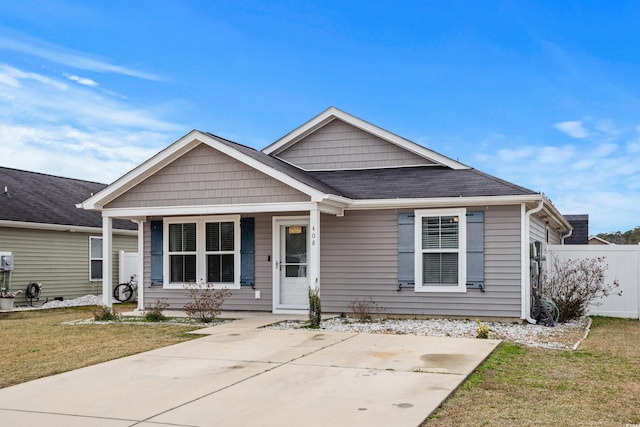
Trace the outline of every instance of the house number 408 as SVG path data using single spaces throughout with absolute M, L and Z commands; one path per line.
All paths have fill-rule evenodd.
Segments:
M 316 238 L 315 227 L 312 227 L 312 232 L 311 236 L 312 240 L 311 245 L 314 246 L 316 245 Z

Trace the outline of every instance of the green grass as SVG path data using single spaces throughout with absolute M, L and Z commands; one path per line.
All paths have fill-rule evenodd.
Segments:
M 640 422 L 640 322 L 636 320 L 616 319 L 595 317 L 593 321 L 592 331 L 578 351 L 561 351 L 526 347 L 508 342 L 502 343 L 486 361 L 481 365 L 440 409 L 425 421 L 423 427 L 442 426 L 529 426 L 552 425 L 575 426 L 593 425 L 604 426 L 621 426 Z

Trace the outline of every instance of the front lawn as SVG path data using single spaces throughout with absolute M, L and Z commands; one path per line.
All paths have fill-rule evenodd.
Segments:
M 458 426 L 530 426 L 552 425 L 573 426 L 597 425 L 602 426 L 619 426 L 640 424 L 640 321 L 634 320 L 594 317 L 590 335 L 575 352 L 532 348 L 506 342 L 502 343 L 498 348 L 445 404 L 439 411 L 424 422 L 423 427 Z
M 200 328 L 198 325 L 193 327 L 162 324 L 154 325 L 117 324 L 64 325 L 63 322 L 93 318 L 94 307 L 84 307 L 0 313 L 0 388 L 138 353 L 192 339 L 198 337 L 185 332 Z M 131 310 L 135 306 L 122 304 L 117 307 L 121 310 Z

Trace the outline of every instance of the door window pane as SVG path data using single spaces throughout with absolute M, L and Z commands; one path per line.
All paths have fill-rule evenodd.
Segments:
M 307 226 L 287 226 L 285 232 L 285 263 L 307 263 Z

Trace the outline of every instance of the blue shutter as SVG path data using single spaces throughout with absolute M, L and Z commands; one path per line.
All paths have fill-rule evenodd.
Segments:
M 163 285 L 163 221 L 150 221 L 150 238 L 151 242 L 150 249 L 151 273 L 150 279 L 151 281 L 151 285 Z
M 405 287 L 414 287 L 415 282 L 414 273 L 414 267 L 415 263 L 414 254 L 414 247 L 415 235 L 414 233 L 415 213 L 398 213 L 398 289 Z
M 240 249 L 241 263 L 240 285 L 254 286 L 255 282 L 254 276 L 255 256 L 255 241 L 254 218 L 241 218 L 240 224 L 241 234 L 241 247 Z
M 477 288 L 484 290 L 484 211 L 474 211 L 466 213 L 467 235 L 467 288 Z

